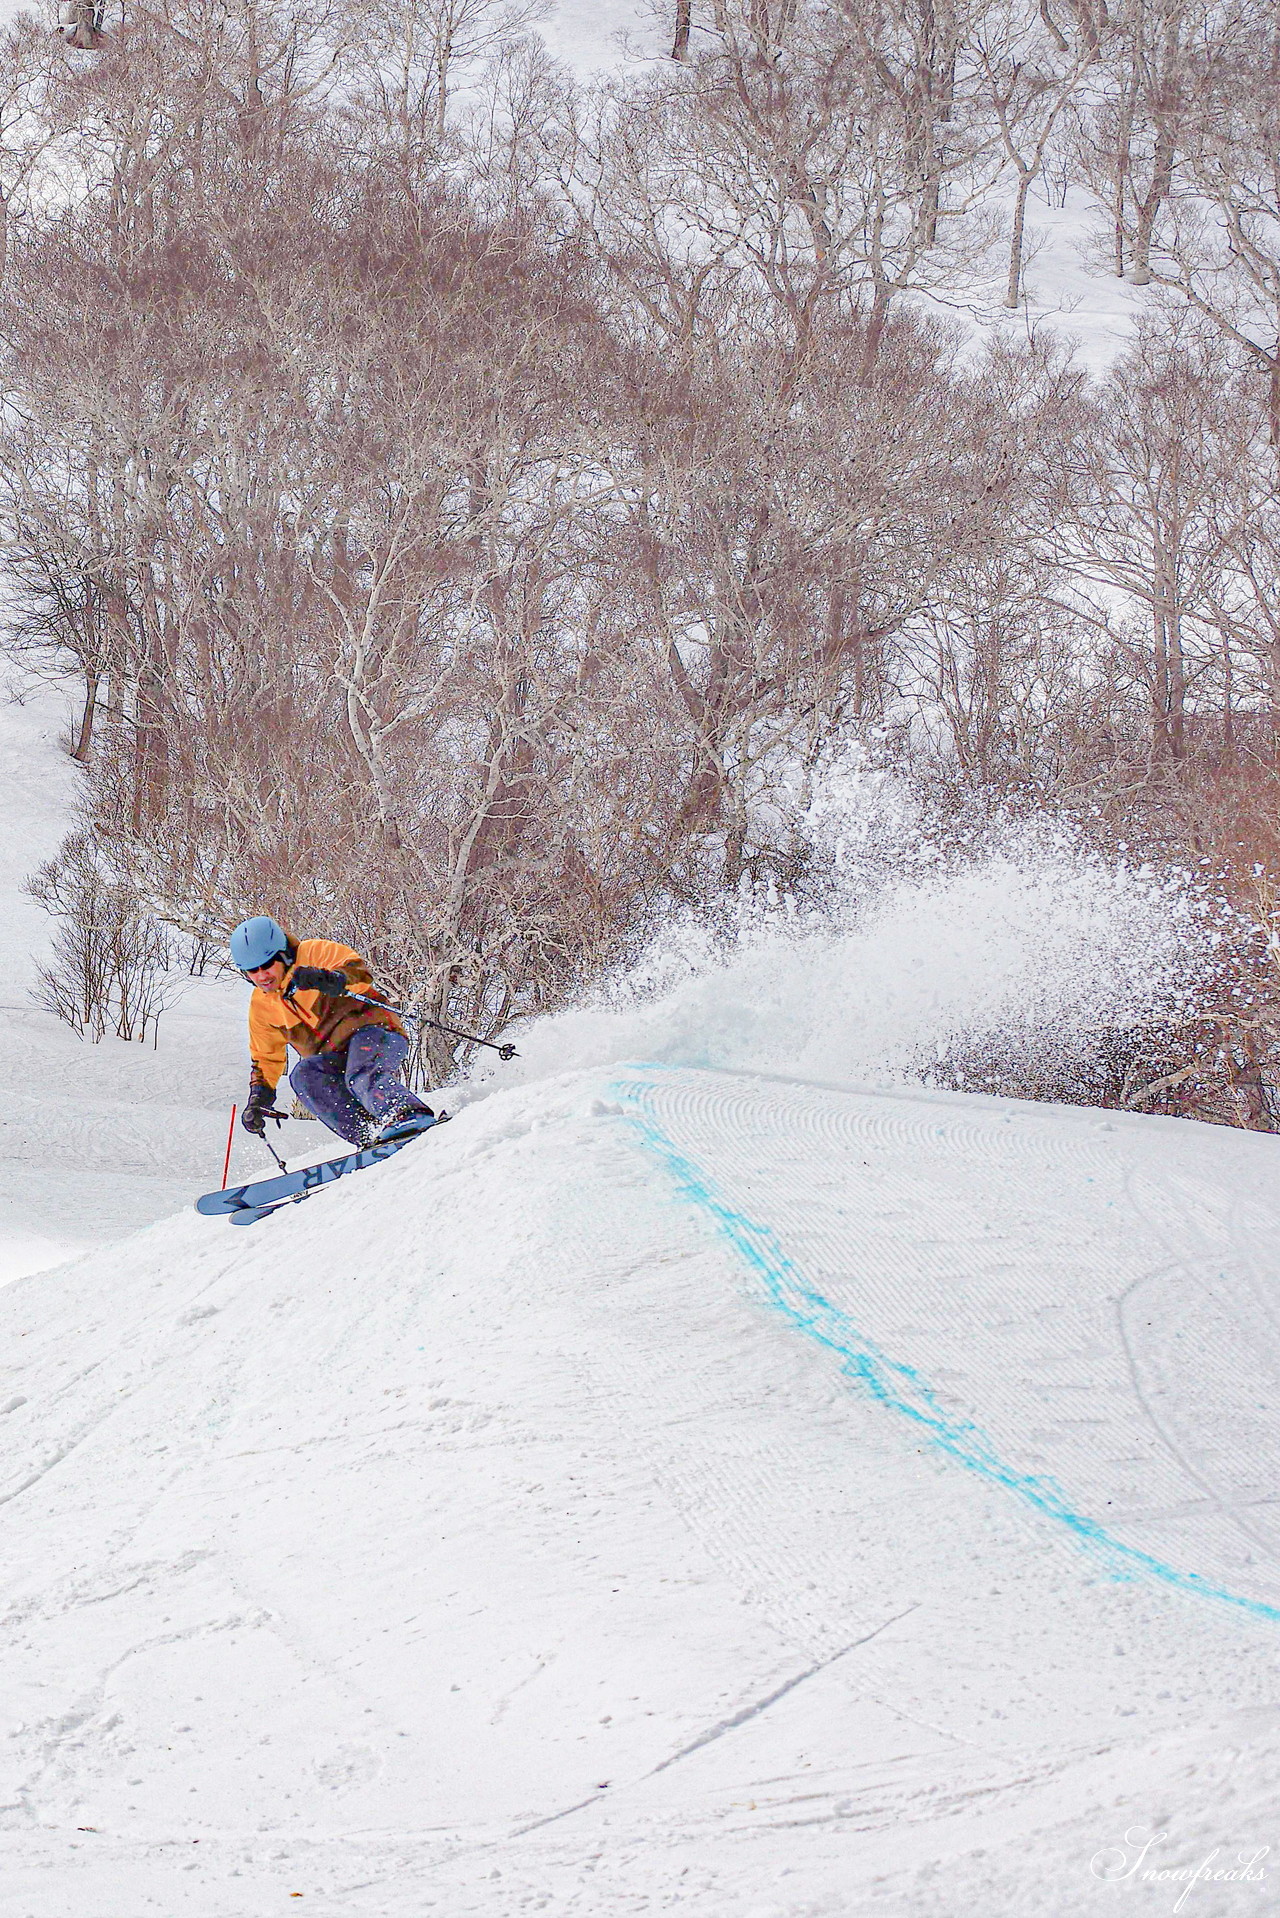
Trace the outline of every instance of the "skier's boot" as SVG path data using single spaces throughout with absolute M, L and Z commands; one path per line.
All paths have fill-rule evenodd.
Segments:
M 393 1113 L 380 1121 L 370 1118 L 368 1122 L 368 1138 L 362 1128 L 361 1145 L 381 1143 L 392 1137 L 402 1137 L 426 1129 L 439 1122 L 438 1117 L 431 1108 L 423 1104 L 407 1102 Z

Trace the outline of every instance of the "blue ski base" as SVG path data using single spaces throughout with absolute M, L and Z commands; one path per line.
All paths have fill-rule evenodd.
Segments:
M 387 1159 L 446 1117 L 442 1114 L 435 1118 L 410 1121 L 398 1126 L 377 1143 L 345 1156 L 259 1181 L 203 1195 L 196 1202 L 196 1210 L 206 1216 L 228 1216 L 238 1223 L 252 1223 L 285 1203 L 298 1202 L 337 1179 Z

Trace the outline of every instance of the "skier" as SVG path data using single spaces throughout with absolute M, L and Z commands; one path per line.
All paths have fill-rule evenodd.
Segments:
M 349 947 L 327 939 L 294 940 L 275 920 L 262 914 L 242 922 L 231 935 L 231 958 L 254 989 L 249 1005 L 250 1093 L 240 1122 L 246 1130 L 262 1138 L 291 1045 L 300 1058 L 290 1074 L 290 1085 L 305 1106 L 342 1138 L 362 1147 L 399 1122 L 432 1116 L 432 1109 L 406 1087 L 399 1076 L 409 1043 L 397 1016 L 386 1005 L 366 1005 L 356 995 L 379 998 L 364 960 Z

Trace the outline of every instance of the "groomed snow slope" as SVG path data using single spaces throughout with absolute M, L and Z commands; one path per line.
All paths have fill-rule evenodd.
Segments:
M 554 1912 L 741 1915 L 1166 1912 L 1171 1884 L 1101 1881 L 1134 1853 L 1126 1832 L 1167 1832 L 1146 1864 L 1221 1867 L 1270 1843 L 1280 1765 L 1275 1140 L 1179 1123 L 921 1093 L 866 1093 L 742 1074 L 639 1067 L 585 1073 L 489 1097 L 383 1166 L 247 1231 L 186 1213 L 68 1267 L 0 1290 L 0 1475 L 5 1541 L 2 1912 L 39 1918 Z M 1205 1917 L 1267 1910 L 1273 1881 L 1197 1883 L 1186 1906 Z

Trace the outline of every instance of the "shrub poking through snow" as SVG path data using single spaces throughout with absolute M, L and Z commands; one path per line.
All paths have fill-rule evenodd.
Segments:
M 148 914 L 128 880 L 114 869 L 106 855 L 86 831 L 70 835 L 54 859 L 45 863 L 27 883 L 27 890 L 58 922 L 50 964 L 39 967 L 34 999 L 79 1033 L 100 1041 L 111 1027 L 120 1038 L 145 1043 L 149 1033 L 155 1037 L 161 1013 L 174 997 L 170 974 L 175 956 L 171 934 Z

